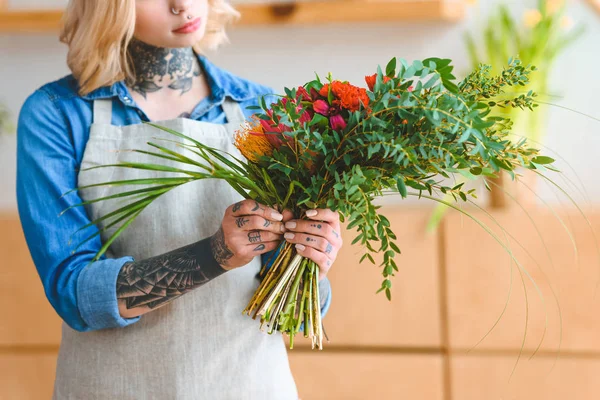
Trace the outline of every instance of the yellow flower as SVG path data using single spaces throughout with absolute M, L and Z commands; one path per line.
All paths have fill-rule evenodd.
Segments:
M 260 156 L 271 156 L 273 151 L 273 147 L 266 137 L 262 126 L 258 118 L 253 116 L 253 122 L 246 122 L 244 128 L 235 132 L 234 139 L 234 144 L 240 151 L 244 157 L 252 162 L 257 163 Z
M 542 17 L 542 16 L 539 10 L 535 9 L 530 9 L 525 12 L 524 17 L 524 23 L 526 27 L 531 28 L 535 26 L 541 21 Z
M 564 3 L 564 0 L 547 0 L 546 9 L 548 15 L 552 15 L 558 11 L 560 10 Z

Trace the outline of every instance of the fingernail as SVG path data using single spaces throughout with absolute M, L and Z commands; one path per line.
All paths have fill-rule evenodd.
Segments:
M 293 229 L 296 228 L 296 222 L 289 221 L 291 222 L 285 222 L 285 227 L 289 229 Z
M 301 244 L 297 244 L 295 245 L 296 249 L 297 249 L 301 251 L 305 250 L 305 246 Z
M 280 226 L 280 231 L 282 232 L 286 232 L 286 228 L 284 224 L 283 224 L 281 225 Z
M 289 239 L 293 239 L 295 236 L 295 234 L 290 232 L 288 232 L 284 234 L 284 238 Z
M 306 216 L 311 217 L 317 215 L 317 210 L 307 210 L 306 212 Z
M 278 221 L 281 221 L 283 219 L 283 215 L 277 212 L 273 211 L 271 214 L 272 218 Z

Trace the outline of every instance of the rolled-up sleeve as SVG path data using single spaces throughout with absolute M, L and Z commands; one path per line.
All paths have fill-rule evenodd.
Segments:
M 34 263 L 49 301 L 60 317 L 72 328 L 78 331 L 87 331 L 126 326 L 138 321 L 140 317 L 125 319 L 120 316 L 116 296 L 116 282 L 118 273 L 125 263 L 133 261 L 133 257 L 108 259 L 104 256 L 91 264 L 91 260 L 102 246 L 99 234 L 77 248 L 84 239 L 98 232 L 98 228 L 94 225 L 75 233 L 80 228 L 91 222 L 84 207 L 80 206 L 72 208 L 59 216 L 61 212 L 71 206 L 83 202 L 76 191 L 61 197 L 65 193 L 77 187 L 77 173 L 78 165 L 73 144 L 67 123 L 62 112 L 46 92 L 41 89 L 29 96 L 20 112 L 17 129 L 17 165 L 16 184 L 17 206 L 25 238 Z

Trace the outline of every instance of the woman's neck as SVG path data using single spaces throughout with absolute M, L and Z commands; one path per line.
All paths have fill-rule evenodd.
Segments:
M 182 95 L 191 90 L 195 82 L 200 82 L 194 78 L 201 75 L 201 68 L 199 60 L 191 47 L 183 48 L 166 48 L 156 47 L 137 40 L 133 39 L 128 48 L 132 63 L 135 81 L 127 84 L 132 90 L 140 94 L 145 100 L 147 94 L 161 91 L 176 90 Z

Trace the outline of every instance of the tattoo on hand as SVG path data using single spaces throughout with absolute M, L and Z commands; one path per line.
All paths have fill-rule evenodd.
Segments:
M 322 227 L 322 225 L 320 224 L 311 224 L 311 227 L 316 227 L 317 229 L 321 229 Z
M 223 230 L 221 226 L 217 232 L 213 237 L 211 241 L 211 247 L 215 258 L 219 264 L 223 265 L 227 265 L 228 260 L 234 256 L 233 252 L 228 248 L 226 244 Z
M 334 230 L 332 231 L 336 238 L 339 238 L 339 234 Z
M 249 219 L 247 219 L 243 217 L 240 217 L 236 219 L 236 224 L 238 228 L 240 228 L 244 226 L 248 221 L 249 223 Z
M 328 243 L 326 248 L 325 253 L 329 254 L 331 253 L 333 248 L 332 247 L 331 243 Z
M 234 207 L 233 205 L 232 211 L 235 212 L 239 210 L 241 208 L 242 202 L 237 202 L 239 203 L 234 204 Z
M 316 242 L 316 239 L 309 237 L 307 237 L 306 240 L 308 242 Z
M 248 238 L 250 242 L 250 243 L 254 243 L 262 241 L 261 240 L 261 233 L 258 231 L 252 231 L 248 233 Z
M 250 211 L 257 211 L 260 207 L 259 208 L 259 204 L 256 200 L 255 202 L 255 207 Z
M 266 219 L 265 220 L 263 227 L 269 227 L 271 225 L 271 221 L 270 221 Z
M 260 251 L 264 250 L 266 246 L 263 244 L 262 244 L 258 245 L 258 246 L 254 248 L 254 251 Z

